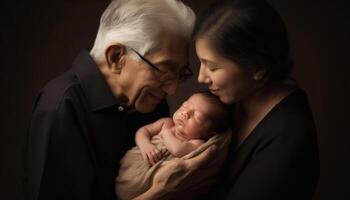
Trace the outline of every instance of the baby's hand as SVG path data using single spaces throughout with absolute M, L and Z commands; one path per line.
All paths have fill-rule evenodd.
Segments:
M 162 155 L 161 151 L 158 149 L 152 144 L 145 144 L 141 146 L 140 145 L 140 149 L 143 157 L 151 166 L 155 164 L 160 160 L 161 160 L 163 156 Z

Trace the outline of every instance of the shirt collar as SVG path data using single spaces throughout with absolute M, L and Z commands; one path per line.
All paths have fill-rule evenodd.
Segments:
M 73 69 L 78 79 L 87 98 L 90 107 L 92 111 L 96 111 L 104 109 L 110 107 L 115 107 L 119 111 L 125 111 L 127 107 L 125 103 L 123 103 L 114 96 L 105 79 L 103 75 L 100 71 L 97 65 L 86 49 L 83 49 L 79 54 L 73 63 Z

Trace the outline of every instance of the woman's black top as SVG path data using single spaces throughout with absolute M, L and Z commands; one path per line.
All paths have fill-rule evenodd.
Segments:
M 312 115 L 308 103 L 307 97 L 303 90 L 297 89 L 286 97 L 273 108 L 264 118 L 246 139 L 237 149 L 233 141 L 228 156 L 225 162 L 217 183 L 212 189 L 209 195 L 205 195 L 211 199 L 254 200 L 311 200 L 318 182 L 319 172 L 319 164 L 318 149 L 316 131 Z

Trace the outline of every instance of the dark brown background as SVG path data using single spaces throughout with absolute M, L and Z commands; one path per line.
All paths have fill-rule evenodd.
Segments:
M 68 69 L 73 59 L 83 47 L 90 49 L 93 43 L 97 29 L 99 17 L 110 0 L 61 0 L 16 1 L 11 3 L 2 0 L 1 11 L 1 70 L 0 76 L 1 96 L 0 101 L 1 105 L 0 170 L 0 199 L 16 200 L 22 198 L 23 157 L 26 128 L 28 127 L 32 105 L 36 95 L 46 82 Z M 287 25 L 289 32 L 293 55 L 296 61 L 294 76 L 298 81 L 301 87 L 307 91 L 318 130 L 321 164 L 321 176 L 315 199 L 320 200 L 334 199 L 341 200 L 350 199 L 349 152 L 349 132 L 346 115 L 350 114 L 348 105 L 349 99 L 349 52 L 350 20 L 349 7 L 346 0 L 270 0 L 274 7 L 279 10 Z M 173 110 L 184 98 L 200 87 L 196 83 L 195 78 L 181 86 L 177 96 L 169 99 Z M 198 14 L 214 0 L 188 0 L 186 1 Z M 192 61 L 194 70 L 198 65 L 192 50 Z

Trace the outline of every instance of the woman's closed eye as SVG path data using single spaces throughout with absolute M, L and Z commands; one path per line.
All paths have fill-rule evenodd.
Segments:
M 219 69 L 219 65 L 216 63 L 210 61 L 204 60 L 206 61 L 201 62 L 201 65 L 203 65 L 210 71 L 214 71 L 218 69 Z
M 207 66 L 210 72 L 211 71 L 215 71 L 220 68 L 216 65 L 211 64 Z

